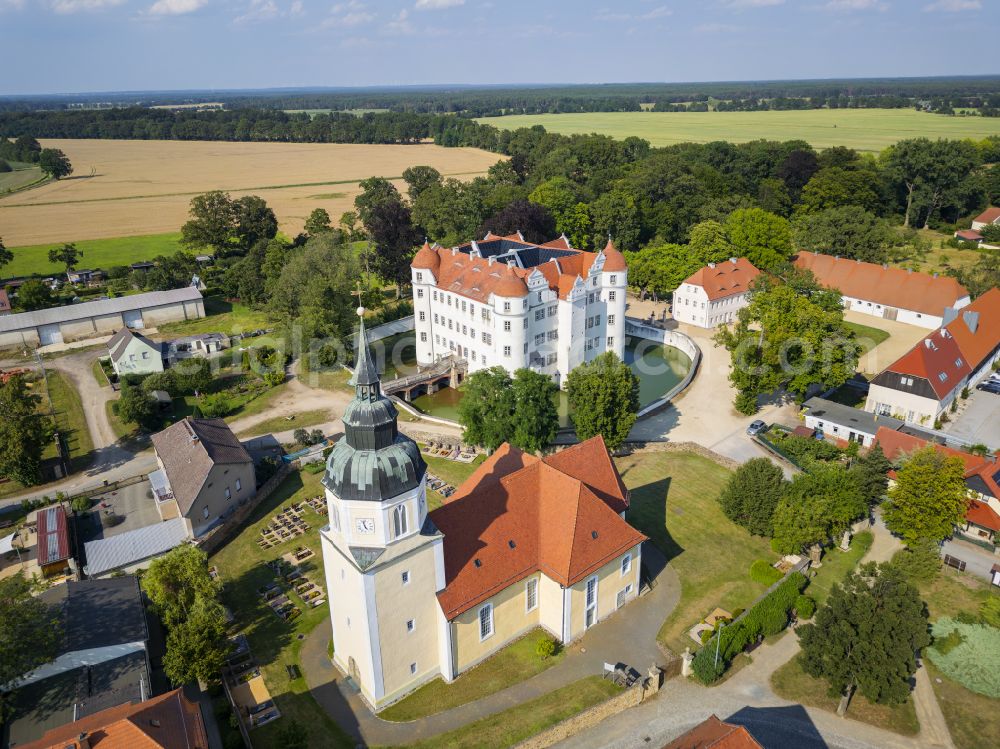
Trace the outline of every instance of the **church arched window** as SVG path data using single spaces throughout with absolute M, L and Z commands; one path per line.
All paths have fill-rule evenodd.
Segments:
M 393 509 L 393 519 L 394 537 L 398 538 L 407 533 L 407 514 L 405 504 L 400 504 Z

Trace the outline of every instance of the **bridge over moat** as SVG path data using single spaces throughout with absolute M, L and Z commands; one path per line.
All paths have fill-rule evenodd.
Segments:
M 398 395 L 408 402 L 421 395 L 433 393 L 445 387 L 457 388 L 464 380 L 468 372 L 468 365 L 467 360 L 449 356 L 429 365 L 422 367 L 414 374 L 382 382 L 382 390 L 387 395 Z

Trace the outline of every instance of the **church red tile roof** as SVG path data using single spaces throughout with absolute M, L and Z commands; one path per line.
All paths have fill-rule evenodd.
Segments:
M 104 710 L 76 721 L 48 731 L 41 739 L 19 746 L 18 749 L 81 749 L 80 736 L 84 733 L 91 749 L 208 749 L 207 735 L 199 707 L 187 699 L 179 688 L 144 702 L 126 704 Z
M 464 482 L 444 506 L 432 512 L 429 517 L 444 535 L 446 587 L 437 594 L 446 618 L 452 619 L 536 571 L 565 586 L 573 585 L 646 539 L 617 514 L 628 507 L 628 495 L 600 435 L 545 459 L 537 458 L 505 443 Z
M 744 726 L 726 723 L 713 714 L 707 719 L 689 731 L 665 745 L 662 749 L 764 749 L 761 745 Z
M 890 267 L 812 252 L 802 252 L 793 260 L 797 268 L 811 271 L 820 284 L 828 288 L 836 288 L 845 296 L 878 304 L 941 317 L 947 307 L 952 307 L 960 300 L 969 296 L 968 291 L 952 277 L 910 272 L 902 268 Z
M 760 275 L 760 271 L 745 258 L 738 258 L 723 262 L 710 264 L 697 271 L 685 280 L 684 283 L 702 287 L 711 301 L 746 292 L 753 281 Z

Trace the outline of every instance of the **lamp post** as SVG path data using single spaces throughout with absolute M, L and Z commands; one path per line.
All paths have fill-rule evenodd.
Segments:
M 719 655 L 719 651 L 721 639 L 721 635 L 723 630 L 725 626 L 725 622 L 720 622 L 719 630 L 716 635 L 716 647 L 715 660 L 714 664 L 716 671 L 718 665 Z

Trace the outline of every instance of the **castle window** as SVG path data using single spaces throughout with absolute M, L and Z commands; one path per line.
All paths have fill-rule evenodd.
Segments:
M 510 302 L 504 302 L 504 307 L 503 307 L 505 312 L 509 312 L 511 308 Z
M 615 317 L 613 314 L 609 314 L 607 319 L 607 323 L 610 327 L 611 326 L 615 324 Z
M 394 537 L 399 538 L 407 533 L 407 514 L 405 504 L 400 504 L 395 507 L 393 511 L 393 521 Z
M 616 299 L 616 292 L 614 291 L 610 291 L 609 294 L 609 298 L 608 296 L 609 301 L 615 301 Z
M 504 330 L 509 332 L 511 329 L 511 321 L 505 319 L 504 324 Z
M 617 275 L 611 275 L 610 278 L 610 283 L 613 285 L 617 283 Z
M 410 671 L 411 675 L 416 674 L 417 670 L 417 663 L 415 662 L 410 664 Z
M 420 336 L 420 341 L 426 343 L 427 341 L 427 333 L 421 331 Z
M 423 273 L 418 271 L 417 273 L 416 271 L 416 280 L 420 283 L 423 279 Z
M 412 633 L 415 629 L 415 620 L 411 619 L 406 621 L 406 628 L 408 633 Z
M 607 347 L 610 348 L 614 346 L 614 337 L 608 337 L 607 340 Z
M 424 294 L 424 290 L 422 289 L 418 289 L 417 292 L 417 297 L 419 298 L 423 298 Z
M 482 641 L 493 635 L 494 631 L 493 609 L 492 604 L 486 604 L 480 608 L 478 613 L 480 629 L 480 640 Z
M 510 357 L 511 355 L 511 347 L 509 346 L 504 346 L 504 356 L 506 357 Z
M 538 582 L 537 578 L 532 578 L 527 581 L 526 586 L 526 611 L 530 612 L 537 607 L 537 586 Z
M 410 573 L 408 570 L 401 573 L 401 580 L 403 585 L 408 585 L 410 581 Z
M 419 314 L 419 320 L 422 322 L 426 320 L 426 314 L 424 311 L 420 311 Z

